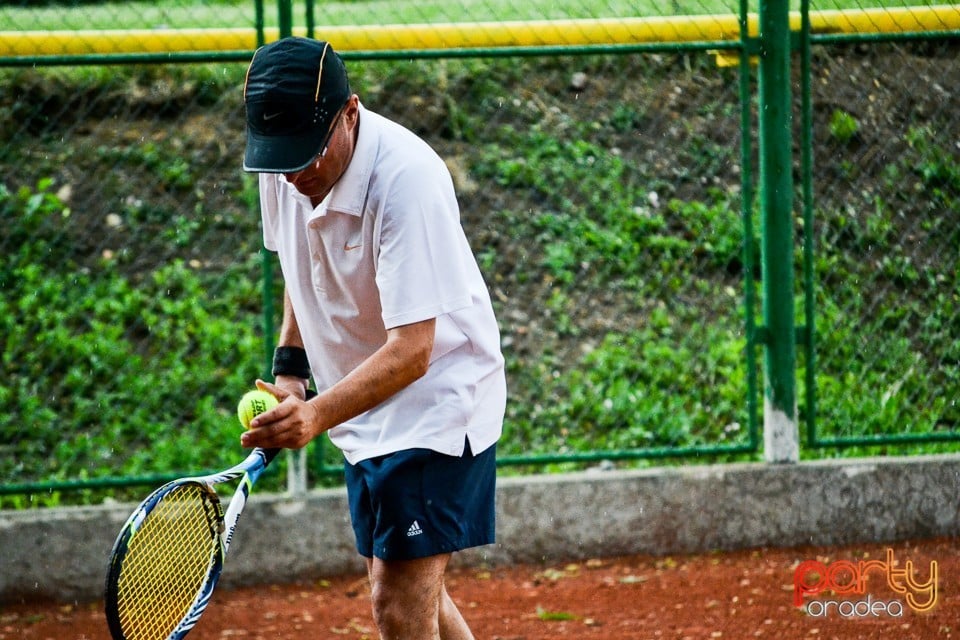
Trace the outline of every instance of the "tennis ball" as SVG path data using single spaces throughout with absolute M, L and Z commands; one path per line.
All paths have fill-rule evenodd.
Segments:
M 278 401 L 275 396 L 265 391 L 257 389 L 248 392 L 242 396 L 237 408 L 237 412 L 240 423 L 247 429 L 249 429 L 251 420 L 258 415 L 267 411 L 278 405 Z

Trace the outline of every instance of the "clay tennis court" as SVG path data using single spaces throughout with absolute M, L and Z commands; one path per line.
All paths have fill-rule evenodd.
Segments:
M 532 566 L 451 568 L 447 587 L 471 624 L 478 639 L 537 640 L 561 638 L 653 639 L 792 638 L 852 640 L 960 638 L 960 542 L 954 538 L 886 544 L 871 543 L 839 548 L 762 549 L 684 556 L 599 558 Z M 305 583 L 220 590 L 189 640 L 290 640 L 304 638 L 376 639 L 364 576 L 334 576 Z M 99 602 L 81 603 L 25 603 L 3 606 L 0 615 L 0 639 L 100 640 L 109 638 Z M 836 561 L 879 562 L 867 574 L 863 592 L 840 595 L 825 591 L 805 600 L 818 603 L 807 612 L 793 605 L 795 569 L 801 561 L 820 561 L 829 569 Z M 892 571 L 895 585 L 926 584 L 936 590 L 912 594 L 915 603 L 934 604 L 926 613 L 912 609 L 907 593 L 897 593 L 886 579 Z M 850 584 L 842 572 L 837 574 L 837 584 Z M 810 585 L 818 579 L 814 574 L 805 580 Z

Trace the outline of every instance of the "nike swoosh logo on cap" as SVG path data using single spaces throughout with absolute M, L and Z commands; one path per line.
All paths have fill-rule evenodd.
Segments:
M 276 113 L 270 114 L 264 113 L 263 115 L 263 119 L 264 121 L 268 121 L 280 116 L 284 112 L 278 112 Z

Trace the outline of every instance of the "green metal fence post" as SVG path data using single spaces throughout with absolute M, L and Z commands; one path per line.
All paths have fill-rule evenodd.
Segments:
M 313 39 L 315 36 L 315 0 L 307 0 L 306 3 L 305 10 L 306 28 L 307 30 L 306 37 Z
M 280 39 L 292 36 L 293 15 L 292 0 L 278 0 L 278 17 L 279 35 Z
M 261 249 L 262 267 L 263 322 L 265 350 L 265 362 L 264 379 L 272 379 L 272 374 L 270 370 L 272 366 L 272 357 L 275 345 L 274 309 L 273 302 L 274 297 L 273 284 L 273 257 L 269 251 Z M 292 36 L 293 15 L 292 0 L 278 0 L 278 14 L 279 34 L 280 38 Z
M 265 43 L 264 28 L 265 30 L 265 13 L 263 0 L 255 0 L 254 6 L 255 10 L 255 28 L 257 36 L 256 42 L 258 48 Z
M 799 445 L 796 396 L 796 338 L 794 321 L 792 140 L 791 123 L 789 3 L 785 0 L 760 1 L 759 130 L 760 197 L 762 221 L 763 306 L 766 342 L 764 424 L 764 457 L 767 462 L 796 462 L 799 458 Z
M 261 248 L 262 288 L 262 300 L 263 304 L 262 319 L 264 338 L 264 358 L 262 376 L 264 380 L 273 380 L 272 373 L 272 363 L 275 346 L 276 331 L 274 320 L 275 315 L 274 302 L 274 296 L 273 255 L 265 248 Z
M 800 64 L 801 68 L 801 163 L 803 226 L 803 308 L 805 327 L 801 349 L 804 365 L 804 410 L 798 417 L 805 423 L 806 433 L 804 445 L 811 446 L 816 445 L 816 414 L 817 410 L 816 377 L 816 342 L 815 283 L 813 216 L 813 120 L 811 46 L 810 0 L 801 0 Z
M 741 144 L 740 149 L 741 177 L 741 216 L 744 233 L 743 247 L 744 325 L 746 341 L 745 358 L 747 369 L 747 413 L 749 441 L 754 451 L 759 451 L 757 346 L 758 346 L 755 308 L 756 300 L 756 284 L 754 272 L 756 245 L 754 235 L 755 180 L 752 164 L 753 138 L 751 75 L 751 57 L 754 53 L 749 27 L 749 0 L 740 0 L 739 15 L 740 42 L 739 59 L 739 89 Z

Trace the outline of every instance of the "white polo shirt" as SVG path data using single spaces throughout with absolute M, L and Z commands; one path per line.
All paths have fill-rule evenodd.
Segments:
M 322 203 L 316 208 L 281 175 L 262 173 L 259 178 L 265 248 L 277 253 L 318 390 L 329 388 L 385 344 L 388 329 L 436 317 L 436 333 L 428 373 L 381 405 L 331 430 L 328 435 L 350 463 L 409 448 L 426 448 L 450 455 L 463 455 L 465 436 L 476 454 L 498 441 L 507 397 L 499 333 L 486 287 L 460 224 L 459 211 L 450 174 L 441 158 L 411 131 L 361 107 L 358 140 L 350 166 Z

